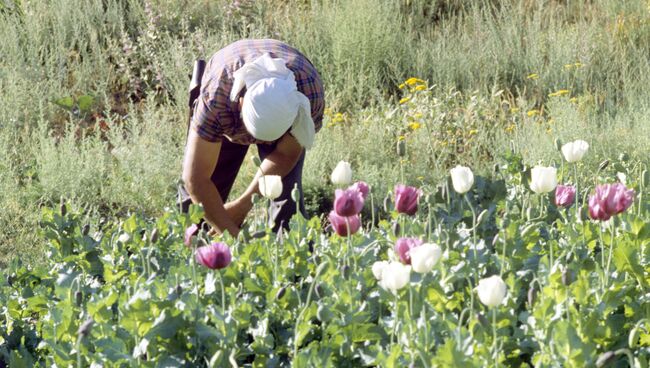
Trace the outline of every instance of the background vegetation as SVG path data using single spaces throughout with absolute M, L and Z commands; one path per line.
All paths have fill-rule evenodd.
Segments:
M 400 176 L 410 184 L 433 185 L 455 163 L 468 164 L 478 172 L 490 172 L 493 160 L 509 150 L 527 151 L 527 157 L 559 162 L 554 140 L 586 139 L 591 145 L 588 165 L 595 167 L 604 159 L 616 160 L 623 152 L 648 164 L 650 128 L 646 122 L 650 106 L 650 36 L 650 3 L 640 0 L 547 1 L 397 0 L 188 1 L 174 0 L 56 0 L 48 1 L 6 0 L 0 3 L 0 216 L 0 267 L 15 256 L 38 260 L 44 251 L 37 232 L 41 206 L 64 201 L 83 210 L 91 222 L 133 211 L 154 217 L 174 203 L 184 144 L 188 75 L 194 58 L 206 56 L 239 38 L 271 37 L 283 40 L 303 51 L 316 64 L 326 84 L 328 112 L 316 146 L 308 157 L 305 180 L 312 211 L 324 205 L 319 193 L 329 193 L 327 179 L 336 162 L 344 158 L 352 162 L 357 176 L 380 190 Z M 402 139 L 407 146 L 407 156 L 397 158 L 395 146 Z M 240 188 L 250 179 L 252 169 L 246 167 L 238 184 Z M 400 87 L 411 76 L 426 81 Z

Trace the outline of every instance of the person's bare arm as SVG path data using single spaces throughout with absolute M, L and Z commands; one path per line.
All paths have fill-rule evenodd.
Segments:
M 295 138 L 287 133 L 280 138 L 274 151 L 267 156 L 262 163 L 261 168 L 243 194 L 235 200 L 226 204 L 226 209 L 233 221 L 237 224 L 241 224 L 252 207 L 252 195 L 259 192 L 258 181 L 262 174 L 262 172 L 266 175 L 278 175 L 282 177 L 286 176 L 295 166 L 303 152 L 303 147 L 299 144 Z
M 238 235 L 239 228 L 231 218 L 226 210 L 222 199 L 215 185 L 211 180 L 211 176 L 216 166 L 221 148 L 221 142 L 209 142 L 199 137 L 197 133 L 192 128 L 189 131 L 183 166 L 183 178 L 186 188 L 194 203 L 202 203 L 205 214 L 204 219 L 219 233 L 227 231 L 234 236 Z

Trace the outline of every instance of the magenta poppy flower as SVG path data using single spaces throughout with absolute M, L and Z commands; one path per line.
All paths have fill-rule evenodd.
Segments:
M 356 215 L 361 212 L 364 204 L 364 200 L 362 192 L 358 190 L 354 189 L 348 189 L 344 190 L 336 189 L 335 194 L 334 209 L 339 216 L 347 217 Z
M 555 202 L 556 206 L 561 207 L 568 207 L 574 202 L 576 193 L 576 188 L 573 186 L 557 185 L 555 192 Z
M 394 249 L 396 253 L 400 258 L 401 262 L 405 264 L 411 264 L 411 259 L 409 254 L 410 250 L 422 244 L 422 240 L 415 238 L 400 238 L 396 241 Z
M 215 243 L 197 248 L 196 253 L 196 258 L 197 262 L 211 269 L 220 269 L 224 268 L 230 264 L 232 256 L 229 247 L 225 243 L 215 242 Z
M 349 234 L 351 235 L 356 233 L 359 229 L 361 225 L 360 219 L 359 215 L 356 215 L 347 217 L 339 216 L 333 209 L 329 214 L 328 218 L 332 226 L 336 233 L 340 236 L 348 236 L 348 222 L 349 224 Z
M 358 181 L 348 188 L 350 189 L 357 190 L 361 192 L 364 199 L 364 200 L 367 199 L 368 194 L 370 189 L 367 183 L 366 183 L 362 181 Z
M 595 190 L 595 193 L 590 196 L 589 201 L 589 214 L 592 219 L 605 221 L 612 217 L 623 212 L 629 208 L 633 202 L 635 193 L 634 190 L 626 188 L 624 184 L 620 183 L 610 184 L 598 185 Z
M 395 186 L 394 194 L 395 198 L 395 207 L 398 213 L 404 213 L 411 216 L 415 214 L 417 210 L 418 204 L 418 200 L 421 192 L 418 188 L 402 185 L 401 184 Z
M 192 238 L 197 234 L 199 229 L 198 225 L 194 224 L 190 225 L 185 231 L 184 236 L 184 243 L 187 247 L 191 247 L 192 243 Z

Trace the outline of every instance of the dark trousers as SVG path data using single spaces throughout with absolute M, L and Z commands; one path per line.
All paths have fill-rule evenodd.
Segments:
M 227 138 L 223 138 L 217 164 L 214 171 L 211 176 L 211 180 L 215 185 L 224 203 L 226 203 L 235 180 L 248 150 L 248 145 L 241 145 L 230 142 Z M 274 223 L 274 232 L 281 226 L 288 228 L 289 221 L 296 211 L 296 205 L 291 196 L 291 192 L 296 184 L 300 194 L 300 201 L 299 206 L 301 214 L 305 215 L 302 185 L 302 172 L 305 154 L 304 151 L 295 166 L 282 180 L 283 188 L 282 194 L 271 203 L 271 217 Z M 189 207 L 192 202 L 190 196 L 182 184 L 179 187 L 179 205 L 182 212 L 186 213 L 189 209 Z M 264 160 L 275 148 L 276 144 L 258 144 L 257 146 L 260 160 Z

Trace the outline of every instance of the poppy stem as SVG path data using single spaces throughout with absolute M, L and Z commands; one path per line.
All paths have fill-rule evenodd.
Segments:
M 605 270 L 605 278 L 604 283 L 606 288 L 608 287 L 609 279 L 609 272 L 612 256 L 614 246 L 615 230 L 615 217 L 612 217 L 610 221 L 610 230 L 611 234 L 610 241 L 610 246 L 609 251 L 608 258 Z
M 216 274 L 217 273 L 221 289 L 221 308 L 222 316 L 225 315 L 225 290 L 222 276 L 220 270 L 217 270 Z

